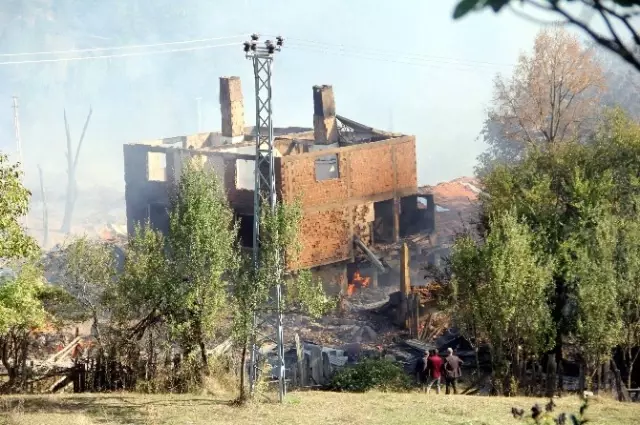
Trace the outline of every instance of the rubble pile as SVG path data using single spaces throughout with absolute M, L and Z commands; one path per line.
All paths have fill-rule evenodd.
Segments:
M 401 362 L 409 367 L 422 352 L 423 347 L 415 344 L 425 344 L 445 350 L 451 341 L 458 341 L 457 349 L 461 349 L 458 337 L 451 334 L 449 317 L 438 310 L 434 303 L 421 318 L 418 335 L 413 335 L 413 345 L 401 342 L 409 337 L 409 330 L 397 322 L 401 273 L 400 244 L 378 244 L 372 249 L 386 271 L 373 272 L 374 266 L 365 260 L 360 266 L 353 277 L 341 309 L 332 314 L 316 319 L 298 314 L 284 315 L 285 341 L 289 347 L 294 347 L 296 338 L 304 342 L 304 350 L 312 352 L 316 346 L 327 352 L 334 367 L 345 360 L 356 361 L 364 353 L 378 353 Z M 409 236 L 401 242 L 408 244 L 410 256 L 408 272 L 412 290 L 420 299 L 420 304 L 427 304 L 434 299 L 432 282 L 425 277 L 424 265 L 434 262 L 434 252 L 447 248 L 456 232 L 466 223 L 471 223 L 477 216 L 478 208 L 476 202 L 481 191 L 476 180 L 471 178 L 462 178 L 434 186 L 420 188 L 420 192 L 433 194 L 436 205 L 435 222 L 435 234 L 420 233 Z M 76 211 L 72 234 L 83 234 L 101 239 L 113 245 L 121 259 L 127 238 L 124 195 L 116 191 L 93 191 L 82 191 Z M 46 279 L 53 283 L 60 282 L 65 261 L 64 248 L 67 236 L 59 233 L 64 207 L 63 196 L 49 204 L 49 251 L 42 257 Z M 64 333 L 43 335 L 41 358 L 45 358 L 68 344 L 73 335 L 68 328 Z M 30 232 L 42 241 L 42 226 L 37 224 L 42 220 L 41 204 L 32 210 Z M 82 334 L 91 335 L 89 328 Z M 462 356 L 468 355 L 463 349 Z

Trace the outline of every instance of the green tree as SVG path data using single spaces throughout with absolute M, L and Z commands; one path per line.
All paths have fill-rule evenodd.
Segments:
M 104 300 L 111 314 L 112 346 L 125 360 L 137 365 L 141 364 L 138 360 L 139 353 L 144 350 L 146 354 L 145 374 L 149 391 L 166 388 L 160 381 L 156 381 L 158 366 L 163 363 L 159 356 L 165 354 L 162 349 L 174 345 L 175 341 L 168 329 L 168 323 L 177 304 L 173 298 L 173 289 L 168 270 L 169 264 L 166 252 L 166 241 L 161 233 L 151 228 L 149 223 L 136 226 L 134 233 L 129 239 L 125 252 L 122 271 L 111 288 L 105 294 Z
M 21 180 L 22 174 L 19 164 L 10 164 L 8 156 L 0 151 L 0 268 L 12 259 L 30 257 L 40 252 L 35 240 L 26 234 L 20 223 L 20 219 L 28 213 L 30 193 L 23 185 Z
M 567 276 L 573 259 L 563 253 L 575 229 L 580 228 L 581 218 L 575 206 L 582 201 L 576 192 L 571 190 L 576 170 L 585 169 L 588 163 L 588 155 L 585 147 L 571 143 L 557 147 L 552 151 L 529 154 L 523 162 L 516 166 L 509 167 L 499 166 L 483 179 L 485 194 L 483 198 L 483 208 L 487 218 L 514 209 L 517 216 L 525 222 L 536 237 L 539 249 L 554 260 L 553 278 L 555 290 L 550 302 L 554 322 L 557 328 L 556 339 L 554 346 L 556 361 L 561 362 L 563 338 L 575 329 L 575 313 L 570 302 L 575 292 Z M 488 233 L 492 231 L 487 221 Z
M 552 346 L 554 329 L 548 302 L 552 289 L 552 268 L 545 256 L 536 251 L 534 238 L 526 225 L 518 222 L 515 214 L 506 213 L 491 219 L 490 231 L 483 245 L 479 245 L 467 236 L 456 241 L 451 258 L 454 317 L 457 323 L 473 337 L 486 340 L 491 348 L 493 366 L 496 377 L 504 378 L 519 377 L 518 368 L 523 360 L 537 357 Z
M 248 398 L 245 389 L 245 376 L 247 352 L 253 336 L 254 315 L 274 313 L 262 309 L 279 280 L 284 283 L 284 308 L 291 311 L 321 314 L 335 305 L 335 301 L 326 297 L 320 281 L 312 278 L 310 272 L 286 267 L 294 263 L 300 247 L 297 236 L 302 213 L 298 205 L 279 205 L 275 212 L 265 211 L 261 221 L 261 244 L 260 267 L 255 270 L 251 257 L 238 245 L 237 228 L 233 214 L 214 172 L 190 163 L 184 170 L 174 193 L 169 213 L 170 221 L 169 230 L 165 237 L 148 224 L 138 227 L 130 239 L 125 254 L 123 271 L 107 295 L 108 304 L 116 325 L 125 331 L 123 336 L 132 341 L 138 341 L 155 329 L 167 329 L 168 342 L 178 344 L 186 356 L 199 348 L 200 366 L 207 366 L 206 344 L 215 330 L 223 325 L 224 318 L 231 314 L 233 321 L 233 337 L 243 352 L 240 373 L 241 400 Z
M 576 320 L 575 337 L 584 364 L 586 376 L 591 376 L 598 366 L 610 360 L 612 351 L 621 340 L 622 325 L 618 289 L 627 282 L 618 282 L 617 278 L 615 258 L 618 232 L 617 231 L 618 224 L 612 216 L 600 216 L 592 228 L 586 226 L 576 237 L 585 236 L 583 240 L 577 241 L 573 244 L 571 269 L 567 275 L 574 289 L 576 310 Z
M 214 171 L 198 169 L 196 163 L 189 163 L 178 184 L 176 194 L 171 202 L 169 232 L 166 240 L 168 272 L 170 313 L 167 318 L 169 324 L 187 352 L 191 351 L 196 346 L 200 348 L 202 364 L 207 365 L 205 342 L 213 330 L 219 316 L 226 308 L 228 279 L 236 261 L 236 240 L 237 232 L 233 213 Z
M 8 381 L 0 386 L 3 392 L 19 390 L 24 387 L 27 378 L 26 373 L 30 337 L 34 331 L 46 324 L 48 315 L 41 300 L 46 291 L 42 276 L 42 271 L 30 263 L 16 266 L 17 272 L 15 277 L 0 278 L 0 345 L 1 361 L 8 374 Z
M 640 352 L 640 303 L 640 218 L 621 220 L 619 225 L 618 240 L 616 255 L 616 267 L 618 280 L 617 291 L 622 333 L 620 342 L 627 372 L 627 387 L 632 388 L 632 374 Z
M 161 324 L 166 328 L 170 343 L 178 343 L 185 357 L 199 349 L 199 369 L 206 373 L 208 362 L 206 351 L 206 344 L 225 313 L 230 312 L 228 301 L 228 283 L 237 267 L 236 230 L 233 214 L 214 171 L 200 169 L 195 163 L 188 163 L 175 189 L 169 212 L 169 228 L 166 237 L 151 228 L 149 223 L 137 228 L 126 249 L 123 272 L 108 295 L 109 304 L 114 313 L 114 320 L 126 329 L 126 336 L 135 340 L 141 340 L 146 332 Z M 128 326 L 133 321 L 133 327 Z
M 118 273 L 116 256 L 113 245 L 99 240 L 90 239 L 85 235 L 74 240 L 64 249 L 65 263 L 61 278 L 62 287 L 75 299 L 92 321 L 92 333 L 99 343 L 102 344 L 100 319 L 105 316 L 103 297 L 105 293 L 114 283 Z
M 237 271 L 233 288 L 234 312 L 234 336 L 237 343 L 241 348 L 240 387 L 239 401 L 244 401 L 255 394 L 246 393 L 245 372 L 249 344 L 253 341 L 259 341 L 264 329 L 254 329 L 256 317 L 264 315 L 274 315 L 277 305 L 265 310 L 264 307 L 272 296 L 278 283 L 282 284 L 283 296 L 282 312 L 296 311 L 318 316 L 335 307 L 337 301 L 327 297 L 323 289 L 321 281 L 314 278 L 309 271 L 296 269 L 296 263 L 301 247 L 299 232 L 302 215 L 301 203 L 297 202 L 293 204 L 278 203 L 274 211 L 268 208 L 263 209 L 260 225 L 261 245 L 258 268 L 254 266 L 251 258 L 244 256 Z
M 459 19 L 471 12 L 490 8 L 496 13 L 500 12 L 503 8 L 512 6 L 516 3 L 527 6 L 532 10 L 547 12 L 560 17 L 563 23 L 569 23 L 579 28 L 598 44 L 609 50 L 640 71 L 640 57 L 635 50 L 640 46 L 640 33 L 634 25 L 634 20 L 638 15 L 639 0 L 612 0 L 607 2 L 600 0 L 562 0 L 459 0 L 453 13 L 454 19 Z M 594 13 L 604 21 L 606 28 L 605 33 L 601 33 L 593 28 L 591 21 Z M 590 9 L 592 13 L 584 13 L 585 8 Z M 575 4 L 580 4 L 583 8 L 574 8 Z M 630 44 L 627 39 L 631 40 Z
M 634 218 L 636 201 L 640 193 L 639 175 L 640 169 L 640 127 L 618 110 L 608 113 L 604 124 L 594 137 L 593 144 L 566 143 L 549 152 L 531 152 L 520 164 L 508 167 L 498 166 L 484 178 L 483 210 L 486 217 L 502 214 L 515 209 L 517 216 L 522 218 L 536 237 L 537 248 L 554 261 L 553 278 L 555 292 L 551 301 L 553 321 L 557 327 L 555 346 L 556 361 L 561 361 L 564 340 L 575 336 L 581 344 L 582 354 L 591 365 L 606 358 L 619 339 L 620 313 L 616 301 L 619 297 L 615 290 L 624 282 L 618 271 L 621 256 L 615 253 L 621 236 L 615 229 L 622 220 Z M 490 235 L 491 221 L 484 219 Z
M 161 233 L 152 229 L 147 222 L 144 226 L 137 225 L 134 232 L 127 245 L 122 272 L 111 289 L 107 293 L 106 301 L 113 315 L 114 324 L 123 329 L 128 329 L 127 338 L 138 342 L 148 330 L 161 323 L 170 310 L 170 297 L 168 275 L 168 265 L 165 255 L 165 239 Z M 130 323 L 135 323 L 130 329 Z

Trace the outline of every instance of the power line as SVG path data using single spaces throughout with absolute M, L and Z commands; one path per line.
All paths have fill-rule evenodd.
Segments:
M 287 38 L 288 44 L 292 43 L 302 46 L 307 46 L 311 48 L 322 49 L 333 52 L 339 51 L 347 53 L 362 54 L 379 55 L 388 57 L 393 56 L 403 59 L 419 60 L 422 61 L 466 65 L 476 65 L 498 67 L 513 67 L 513 64 L 470 60 L 447 57 L 389 50 L 356 47 L 339 44 L 333 44 L 309 40 L 292 38 Z
M 226 43 L 228 44 L 213 45 L 209 45 L 186 48 L 178 49 L 172 49 L 153 51 L 131 53 L 127 53 L 111 55 L 83 56 L 65 58 L 45 59 L 14 61 L 10 61 L 0 62 L 0 65 L 16 65 L 25 64 L 48 63 L 75 61 L 97 59 L 104 59 L 141 56 L 170 53 L 192 51 L 225 47 L 232 46 L 238 46 L 242 44 L 238 43 Z
M 513 65 L 479 61 L 466 60 L 403 52 L 395 52 L 388 50 L 380 50 L 364 49 L 294 38 L 290 48 L 294 49 L 325 53 L 354 58 L 425 67 L 455 69 L 462 71 L 471 71 L 486 70 L 490 67 L 512 67 Z M 192 51 L 217 48 L 238 45 L 234 43 L 228 43 L 171 49 L 167 49 L 126 53 L 98 55 L 83 55 L 74 57 L 7 61 L 0 62 L 0 65 L 11 65 L 64 62 L 97 59 L 106 59 Z M 101 51 L 146 48 L 174 45 L 235 38 L 241 36 L 225 36 L 227 37 L 208 38 L 142 45 L 118 46 L 99 48 L 12 54 L 0 54 L 0 57 L 12 56 L 43 55 Z
M 209 38 L 195 39 L 179 41 L 159 43 L 149 44 L 127 45 L 116 46 L 66 50 L 32 52 L 10 53 L 0 53 L 0 57 L 31 56 L 61 54 L 81 53 L 101 51 L 149 48 L 168 46 L 186 44 L 201 43 L 205 42 L 218 41 L 235 38 L 246 37 L 248 34 L 239 34 L 239 35 L 219 37 Z
M 456 70 L 477 72 L 478 71 L 493 71 L 495 70 L 487 67 L 479 67 L 475 64 L 455 63 L 424 59 L 408 58 L 395 58 L 378 54 L 371 54 L 356 52 L 342 52 L 337 50 L 319 49 L 315 47 L 291 44 L 287 47 L 294 49 L 331 54 L 347 57 L 377 61 L 409 65 L 427 68 L 456 69 Z

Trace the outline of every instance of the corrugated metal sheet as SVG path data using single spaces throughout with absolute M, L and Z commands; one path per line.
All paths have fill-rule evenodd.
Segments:
M 409 339 L 411 340 L 405 340 L 404 343 L 408 346 L 417 350 L 423 351 L 427 351 L 433 349 L 437 349 L 436 345 L 431 343 L 426 343 L 422 341 L 413 339 Z

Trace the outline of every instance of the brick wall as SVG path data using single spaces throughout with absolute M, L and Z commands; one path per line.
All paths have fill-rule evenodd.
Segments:
M 367 245 L 371 240 L 369 223 L 374 220 L 373 202 L 413 193 L 417 190 L 415 150 L 415 137 L 402 137 L 388 141 L 280 158 L 281 162 L 281 180 L 282 198 L 287 202 L 294 201 L 297 195 L 301 195 L 304 212 L 301 233 L 303 248 L 297 267 L 310 267 L 351 259 L 353 255 L 353 236 L 357 234 Z M 339 178 L 329 180 L 315 181 L 315 159 L 330 153 L 338 153 Z
M 306 212 L 303 218 L 300 235 L 302 239 L 303 249 L 298 260 L 296 267 L 305 268 L 315 265 L 326 264 L 346 259 L 351 257 L 351 246 L 343 242 L 350 237 L 350 227 L 349 212 L 347 208 L 336 208 L 325 211 Z
M 394 191 L 415 193 L 417 186 L 415 148 L 415 138 L 410 135 L 386 141 L 284 157 L 280 158 L 281 162 L 281 186 L 283 201 L 292 202 L 297 196 L 301 196 L 304 208 L 322 207 L 330 204 L 348 201 L 366 200 L 370 198 L 388 199 L 393 197 Z M 315 180 L 315 159 L 335 152 L 338 156 L 339 178 L 320 181 Z M 394 168 L 394 161 L 398 166 Z
M 395 146 L 395 161 L 397 165 L 396 171 L 397 173 L 397 187 L 402 188 L 415 188 L 417 185 L 417 177 L 416 173 L 417 167 L 416 146 L 414 139 L 413 143 L 404 143 Z
M 281 174 L 282 178 L 281 189 L 284 202 L 292 202 L 296 200 L 296 197 L 300 196 L 304 207 L 322 205 L 333 202 L 344 201 L 348 199 L 347 180 L 346 178 L 333 179 L 320 181 L 316 181 L 315 174 L 315 161 L 316 157 L 312 153 L 294 156 L 302 158 L 299 160 L 291 161 L 289 157 L 285 157 L 281 162 Z M 342 154 L 338 154 L 338 164 L 341 177 L 343 176 L 344 170 L 348 168 L 348 155 Z
M 357 235 L 366 243 L 370 243 L 371 239 L 369 223 L 373 220 L 373 202 L 403 196 L 417 190 L 415 151 L 415 137 L 401 137 L 387 141 L 276 158 L 276 180 L 282 200 L 291 202 L 301 195 L 304 214 L 301 232 L 303 248 L 297 267 L 312 267 L 351 259 L 353 255 L 353 236 Z M 198 154 L 179 149 L 164 149 L 160 147 L 136 145 L 125 145 L 125 170 L 127 209 L 129 231 L 133 230 L 133 223 L 147 219 L 149 205 L 154 204 L 168 205 L 168 189 L 179 175 L 182 166 L 187 157 Z M 250 155 L 218 154 L 201 152 L 205 164 L 217 170 L 226 189 L 231 206 L 240 214 L 251 214 L 253 210 L 253 190 L 236 189 L 236 159 L 254 158 Z M 152 182 L 147 180 L 147 153 L 151 150 L 166 151 L 167 178 L 165 182 Z M 315 159 L 333 153 L 338 155 L 339 178 L 316 181 L 315 170 Z
M 352 153 L 350 157 L 351 196 L 360 198 L 370 196 L 379 193 L 388 193 L 394 191 L 394 181 L 395 165 L 393 161 L 394 157 L 394 153 L 398 147 L 394 145 L 381 145 L 377 146 L 373 146 L 369 149 Z

